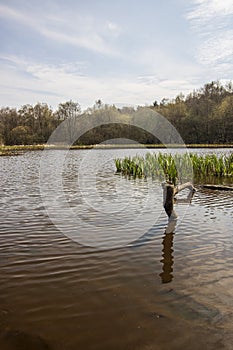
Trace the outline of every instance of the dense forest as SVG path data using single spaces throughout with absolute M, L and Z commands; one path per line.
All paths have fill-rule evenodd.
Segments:
M 0 110 L 0 144 L 5 145 L 38 144 L 42 144 L 46 143 L 49 137 L 59 124 L 65 120 L 69 120 L 70 126 L 68 133 L 72 133 L 76 120 L 82 116 L 93 114 L 96 118 L 100 118 L 103 113 L 116 112 L 122 116 L 122 124 L 116 124 L 102 125 L 89 131 L 76 141 L 77 144 L 96 144 L 108 139 L 119 138 L 125 138 L 132 139 L 138 142 L 146 144 L 159 142 L 154 136 L 142 130 L 132 126 L 123 124 L 131 119 L 137 109 L 141 108 L 139 105 L 137 108 L 129 107 L 116 108 L 114 105 L 107 105 L 98 100 L 94 106 L 82 112 L 78 102 L 68 101 L 64 103 L 60 103 L 57 110 L 53 111 L 46 103 L 38 103 L 33 106 L 29 104 L 17 109 L 9 107 L 2 107 Z M 173 124 L 187 144 L 221 144 L 233 142 L 233 84 L 229 83 L 224 86 L 219 81 L 206 84 L 201 88 L 185 96 L 181 92 L 178 96 L 171 100 L 164 98 L 159 102 L 155 101 L 149 108 L 156 111 L 165 117 Z

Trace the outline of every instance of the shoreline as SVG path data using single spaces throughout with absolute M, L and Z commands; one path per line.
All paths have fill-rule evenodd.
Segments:
M 0 155 L 8 153 L 14 153 L 27 151 L 48 150 L 62 150 L 66 149 L 75 150 L 98 149 L 137 149 L 137 148 L 141 149 L 145 148 L 152 149 L 162 149 L 169 148 L 180 149 L 189 148 L 187 149 L 198 148 L 214 149 L 221 148 L 233 148 L 233 144 L 168 144 L 165 146 L 162 144 L 140 144 L 107 144 L 85 145 L 74 145 L 70 147 L 66 145 L 49 145 L 45 144 L 33 145 L 24 145 L 0 146 Z

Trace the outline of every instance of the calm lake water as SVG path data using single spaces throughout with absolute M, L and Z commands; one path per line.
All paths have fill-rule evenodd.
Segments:
M 179 217 L 174 234 L 164 234 L 168 218 L 163 210 L 161 183 L 157 180 L 127 179 L 115 174 L 114 158 L 149 151 L 132 149 L 128 150 L 117 150 L 69 151 L 64 162 L 62 183 L 63 195 L 57 191 L 55 195 L 52 188 L 54 179 L 50 175 L 50 169 L 58 164 L 65 151 L 49 151 L 48 174 L 44 174 L 40 185 L 40 163 L 43 152 L 28 152 L 22 155 L 0 158 L 0 317 L 0 349 L 47 349 L 62 350 L 93 349 L 97 350 L 216 349 L 232 349 L 233 339 L 233 192 L 207 190 L 196 184 L 197 190 L 189 206 L 185 200 L 186 194 L 181 194 L 175 209 Z M 199 150 L 191 152 L 214 153 L 229 153 L 233 150 Z M 47 196 L 49 211 L 41 195 Z M 67 207 L 59 202 L 65 198 Z

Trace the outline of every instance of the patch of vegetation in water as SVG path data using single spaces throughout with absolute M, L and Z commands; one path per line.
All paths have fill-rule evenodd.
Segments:
M 146 177 L 159 178 L 161 181 L 166 180 L 171 182 L 174 184 L 182 183 L 193 177 L 198 179 L 233 177 L 233 154 L 217 156 L 214 154 L 201 155 L 184 153 L 186 154 L 175 154 L 175 155 L 164 153 L 166 154 L 158 153 L 148 153 L 143 157 L 137 155 L 133 157 L 126 157 L 122 159 L 119 158 L 115 159 L 115 164 L 117 172 L 127 176 L 140 177 Z

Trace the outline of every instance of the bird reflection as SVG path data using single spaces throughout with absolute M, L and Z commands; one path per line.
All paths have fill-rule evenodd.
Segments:
M 173 232 L 176 225 L 176 220 L 171 220 L 168 225 L 166 229 L 162 244 L 163 244 L 163 251 L 162 249 L 163 255 L 162 253 L 163 258 L 161 261 L 163 264 L 162 271 L 159 276 L 161 277 L 162 283 L 167 283 L 171 282 L 173 278 L 173 273 L 172 275 L 173 269 L 173 262 L 174 264 L 173 255 L 173 242 L 174 234 Z

